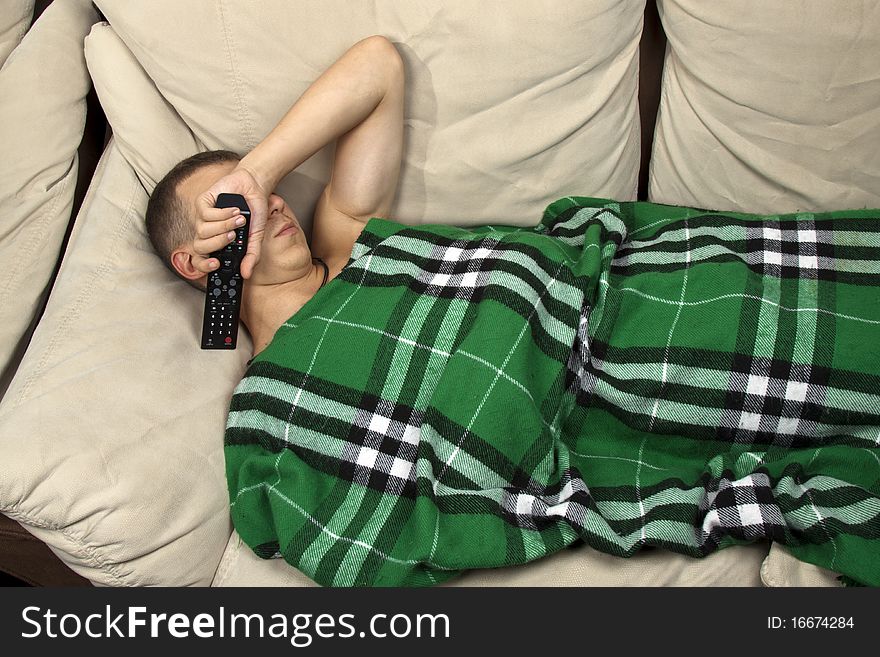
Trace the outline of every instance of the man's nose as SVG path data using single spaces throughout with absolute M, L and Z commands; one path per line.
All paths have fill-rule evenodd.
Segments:
M 271 194 L 269 197 L 269 210 L 270 214 L 273 214 L 279 212 L 283 209 L 284 202 L 279 195 Z

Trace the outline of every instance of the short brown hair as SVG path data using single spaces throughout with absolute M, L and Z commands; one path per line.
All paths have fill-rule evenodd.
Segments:
M 165 265 L 177 275 L 170 261 L 171 253 L 178 247 L 195 238 L 194 229 L 187 215 L 189 210 L 181 200 L 177 192 L 178 185 L 199 169 L 205 166 L 240 160 L 239 156 L 229 150 L 214 150 L 196 154 L 183 160 L 168 172 L 156 186 L 148 202 L 145 218 L 147 234 L 154 249 Z

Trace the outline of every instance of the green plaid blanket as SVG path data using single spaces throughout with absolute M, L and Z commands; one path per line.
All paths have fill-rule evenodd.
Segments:
M 368 223 L 345 270 L 279 329 L 272 343 L 251 364 L 232 398 L 225 448 L 233 521 L 242 539 L 264 558 L 280 556 L 323 585 L 427 585 L 445 580 L 465 569 L 502 566 L 534 560 L 580 540 L 607 553 L 628 557 L 648 544 L 698 557 L 732 544 L 767 539 L 786 544 L 796 557 L 880 586 L 880 216 L 869 210 L 766 217 L 573 197 L 552 204 L 536 228 L 423 226 L 415 228 L 377 219 Z

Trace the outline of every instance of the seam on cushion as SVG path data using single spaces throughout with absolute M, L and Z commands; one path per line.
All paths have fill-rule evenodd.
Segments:
M 224 48 L 229 66 L 233 90 L 238 108 L 239 124 L 241 128 L 240 134 L 247 151 L 252 150 L 256 145 L 253 135 L 253 126 L 248 114 L 235 57 L 235 49 L 232 43 L 232 35 L 226 17 L 226 13 L 224 8 L 225 2 L 221 0 L 217 5 L 224 36 Z
M 39 219 L 28 221 L 28 225 L 35 224 L 36 230 L 28 242 L 22 248 L 21 254 L 25 259 L 33 255 L 40 245 L 45 245 L 49 236 L 45 228 L 56 215 L 58 205 L 65 191 L 69 185 L 71 178 L 75 178 L 78 170 L 78 156 L 74 155 L 72 162 L 74 166 L 70 167 L 59 183 L 53 185 L 53 197 L 49 208 L 40 214 Z M 18 281 L 24 273 L 29 270 L 25 267 L 19 267 L 15 273 L 7 278 L 6 283 L 0 295 L 1 303 L 5 303 L 14 282 Z M 75 219 L 72 215 L 65 226 Z M 63 254 L 59 253 L 57 258 L 61 258 Z
M 226 551 L 224 551 L 211 585 L 213 587 L 217 587 L 222 586 L 231 571 L 238 560 L 241 548 L 241 542 L 239 538 L 235 543 L 235 548 L 232 555 L 228 561 L 223 557 L 226 557 Z M 232 540 L 232 534 L 229 539 Z
M 73 550 L 67 550 L 86 563 L 90 567 L 103 573 L 109 574 L 118 585 L 127 585 L 124 575 L 119 574 L 117 567 L 109 564 L 98 556 L 96 548 L 85 543 L 68 529 L 60 527 L 41 519 L 32 517 L 26 513 L 11 507 L 0 507 L 0 511 L 17 521 L 36 528 L 50 530 L 60 533 L 72 544 Z
M 92 273 L 87 284 L 83 285 L 80 293 L 66 314 L 57 322 L 55 331 L 47 346 L 43 351 L 42 356 L 35 369 L 28 377 L 22 386 L 15 403 L 16 408 L 24 401 L 35 380 L 42 374 L 47 362 L 60 341 L 59 336 L 63 335 L 76 317 L 80 314 L 83 305 L 95 288 L 95 283 L 100 280 L 109 269 L 118 262 L 120 249 L 113 249 L 115 257 L 105 259 L 101 265 Z M 128 198 L 126 208 L 111 241 L 111 246 L 115 245 L 128 228 L 131 222 L 134 207 L 135 191 L 141 187 L 135 175 Z
M 765 585 L 771 587 L 782 587 L 785 585 L 774 578 L 770 570 L 770 559 L 773 553 L 768 553 L 762 562 L 760 570 L 760 578 Z

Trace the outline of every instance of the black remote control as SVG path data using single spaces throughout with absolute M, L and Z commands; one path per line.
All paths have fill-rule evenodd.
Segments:
M 245 225 L 235 230 L 236 236 L 226 247 L 211 254 L 211 257 L 219 259 L 220 267 L 209 274 L 207 280 L 201 345 L 202 349 L 236 349 L 240 309 L 244 281 L 240 272 L 241 261 L 247 250 L 250 212 L 243 195 L 220 193 L 214 206 L 218 208 L 238 207 L 246 220 Z

